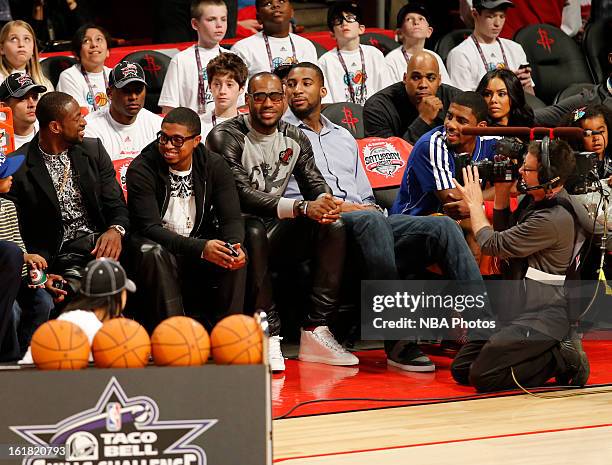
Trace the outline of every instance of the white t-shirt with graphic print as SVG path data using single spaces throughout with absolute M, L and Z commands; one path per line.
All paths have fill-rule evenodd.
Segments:
M 480 44 L 484 56 L 487 63 L 486 67 L 480 54 L 472 38 L 470 36 L 450 51 L 447 60 L 447 68 L 454 85 L 458 88 L 464 91 L 472 91 L 476 89 L 481 79 L 488 71 L 505 66 L 501 46 L 497 41 L 491 44 Z M 528 62 L 526 55 L 521 45 L 508 39 L 500 38 L 500 42 L 508 62 L 509 69 L 513 71 L 517 70 L 521 64 L 527 64 Z
M 143 148 L 156 139 L 157 134 L 161 128 L 162 117 L 142 108 L 139 112 L 134 123 L 127 125 L 120 124 L 112 118 L 109 109 L 88 114 L 86 117 L 85 137 L 100 138 L 104 147 L 113 161 L 121 159 L 133 158 L 140 154 Z
M 210 49 L 203 48 L 198 46 L 200 61 L 202 68 L 198 70 L 197 62 L 195 52 L 195 47 L 191 46 L 175 55 L 171 61 L 165 77 L 158 103 L 159 106 L 166 106 L 174 108 L 181 107 L 186 107 L 198 112 L 198 75 L 200 71 L 204 80 L 205 90 L 205 97 L 207 105 L 207 111 L 215 106 L 207 78 L 206 68 L 210 60 L 216 57 L 223 52 L 229 52 L 229 50 L 223 49 L 218 45 Z
M 90 91 L 89 87 L 83 75 L 79 63 L 61 72 L 56 90 L 69 94 L 74 98 L 81 107 L 87 107 L 90 113 L 94 111 L 93 103 L 96 102 L 99 110 L 108 106 L 109 101 L 106 92 L 105 73 L 108 80 L 111 69 L 105 66 L 103 72 L 95 73 L 87 73 L 93 92 L 93 96 Z
M 367 45 L 360 45 L 365 61 L 366 78 L 362 94 L 362 63 L 359 49 L 352 51 L 341 51 L 355 95 L 355 103 L 363 105 L 368 98 L 380 90 L 394 83 L 391 79 L 389 69 L 382 52 L 375 47 Z M 323 103 L 352 102 L 346 73 L 337 55 L 337 48 L 335 48 L 321 56 L 319 60 L 319 66 L 322 70 L 325 78 L 325 86 L 329 92 L 323 100 Z
M 273 68 L 275 68 L 282 64 L 291 64 L 293 61 L 293 50 L 291 44 L 293 42 L 296 58 L 298 62 L 306 62 L 317 63 L 317 55 L 315 47 L 311 41 L 300 36 L 290 33 L 288 37 L 282 38 L 268 37 L 272 59 Z M 258 33 L 235 43 L 232 50 L 244 60 L 248 68 L 250 77 L 259 72 L 265 71 L 270 72 L 271 68 L 270 61 L 262 31 Z
M 170 190 L 170 196 L 167 209 L 162 220 L 163 227 L 188 238 L 195 225 L 196 207 L 193 187 L 192 166 L 186 171 L 177 171 L 169 168 Z

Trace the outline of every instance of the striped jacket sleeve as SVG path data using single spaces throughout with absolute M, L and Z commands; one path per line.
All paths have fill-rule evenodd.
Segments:
M 423 192 L 431 192 L 455 188 L 452 181 L 453 173 L 450 157 L 452 157 L 447 148 L 441 132 L 435 132 L 430 138 L 428 146 L 419 152 L 419 156 L 415 160 L 414 170 L 418 173 L 417 176 Z
M 14 203 L 5 199 L 0 199 L 0 240 L 11 242 L 15 244 L 25 253 L 27 252 L 19 230 L 19 224 L 16 209 Z

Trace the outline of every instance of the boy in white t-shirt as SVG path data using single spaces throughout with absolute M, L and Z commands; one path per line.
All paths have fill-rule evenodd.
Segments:
M 191 27 L 197 31 L 198 42 L 192 46 L 175 55 L 172 59 L 165 77 L 158 104 L 166 115 L 172 108 L 187 107 L 197 112 L 201 117 L 212 108 L 207 108 L 214 103 L 206 71 L 206 66 L 210 60 L 222 53 L 220 42 L 225 36 L 227 29 L 227 8 L 223 0 L 193 0 L 191 4 Z
M 162 118 L 143 107 L 146 94 L 146 84 L 144 72 L 139 64 L 123 61 L 116 65 L 110 73 L 107 92 L 111 102 L 108 111 L 91 113 L 86 117 L 87 125 L 85 129 L 85 137 L 100 138 L 104 147 L 110 156 L 122 187 L 125 192 L 125 174 L 130 163 L 147 145 L 155 140 L 161 127 Z
M 201 134 L 203 141 L 214 126 L 238 115 L 238 98 L 243 93 L 248 75 L 248 70 L 245 63 L 238 55 L 231 53 L 223 53 L 210 61 L 207 66 L 207 72 L 210 82 L 211 91 L 213 95 L 215 105 L 213 111 L 207 112 L 202 120 L 202 127 Z
M 263 31 L 239 41 L 232 47 L 232 51 L 239 55 L 247 65 L 250 77 L 262 71 L 273 72 L 278 66 L 307 61 L 315 64 L 317 60 L 317 54 L 313 43 L 306 39 L 290 32 L 290 21 L 293 15 L 293 9 L 289 0 L 256 0 L 257 19 L 263 25 Z
M 528 65 L 526 55 L 521 45 L 513 41 L 498 37 L 505 23 L 505 13 L 508 8 L 514 6 L 511 0 L 474 0 L 472 11 L 475 25 L 473 34 L 451 50 L 447 58 L 447 67 L 454 85 L 464 91 L 475 90 L 482 77 L 489 71 L 499 68 L 506 68 L 514 72 L 520 80 L 525 91 L 534 95 L 534 86 L 531 76 L 531 69 Z
M 430 14 L 423 4 L 418 2 L 410 2 L 402 7 L 399 11 L 397 17 L 397 29 L 396 33 L 402 42 L 402 46 L 394 49 L 385 56 L 385 60 L 389 66 L 393 83 L 402 81 L 403 77 L 406 72 L 408 62 L 414 54 L 425 50 L 436 58 L 439 67 L 442 83 L 449 85 L 453 85 L 442 59 L 439 55 L 432 51 L 424 48 L 425 42 L 433 33 L 433 29 L 430 25 Z
M 324 74 L 328 95 L 323 99 L 324 103 L 349 102 L 363 105 L 368 97 L 393 83 L 390 78 L 388 68 L 382 52 L 373 46 L 360 45 L 360 35 L 364 33 L 366 27 L 361 24 L 361 11 L 357 3 L 345 2 L 336 2 L 330 6 L 328 11 L 327 24 L 337 42 L 337 47 L 323 55 L 318 62 Z
M 102 28 L 91 24 L 87 24 L 79 28 L 72 39 L 72 52 L 79 62 L 61 73 L 58 81 L 57 90 L 71 95 L 81 107 L 87 108 L 89 112 L 94 112 L 104 108 L 108 105 L 108 98 L 105 91 L 108 86 L 108 76 L 111 70 L 103 64 L 110 54 L 110 34 Z
M 28 74 L 14 73 L 6 78 L 0 86 L 0 101 L 4 105 L 10 107 L 12 111 L 14 135 L 14 149 L 16 150 L 26 143 L 30 142 L 38 130 L 38 125 L 35 112 L 40 94 L 45 93 L 47 89 L 45 86 L 36 84 Z

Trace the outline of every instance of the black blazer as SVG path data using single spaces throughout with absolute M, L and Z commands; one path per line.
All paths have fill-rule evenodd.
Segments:
M 63 229 L 59 202 L 50 176 L 39 151 L 37 134 L 31 142 L 22 146 L 19 150 L 8 155 L 25 154 L 26 158 L 19 170 L 15 173 L 11 189 L 6 197 L 15 202 L 18 212 L 21 234 L 29 253 L 36 253 L 45 257 L 51 266 L 62 244 Z M 68 152 L 77 181 L 81 189 L 84 205 L 97 232 L 104 232 L 112 225 L 120 225 L 129 230 L 128 211 L 122 191 L 117 181 L 113 165 L 109 156 L 99 139 L 85 138 L 82 144 L 73 146 Z

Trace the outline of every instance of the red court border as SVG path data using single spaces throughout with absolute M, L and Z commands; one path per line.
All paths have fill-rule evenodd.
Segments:
M 590 425 L 555 429 L 532 431 L 506 434 L 489 436 L 448 440 L 395 446 L 357 450 L 334 452 L 329 453 L 290 457 L 274 459 L 272 463 L 277 463 L 286 461 L 311 458 L 334 456 L 379 451 L 399 449 L 445 444 L 466 442 L 501 438 L 523 436 L 538 434 L 552 433 L 577 430 L 591 429 L 612 426 L 612 422 L 606 424 Z

